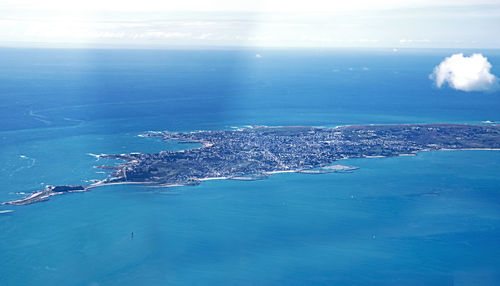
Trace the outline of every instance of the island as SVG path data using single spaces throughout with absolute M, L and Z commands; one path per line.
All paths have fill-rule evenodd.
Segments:
M 95 166 L 98 168 L 111 170 L 109 177 L 86 186 L 47 186 L 44 190 L 36 191 L 21 199 L 4 203 L 8 205 L 25 205 L 48 200 L 50 196 L 74 192 L 84 192 L 96 187 L 114 184 L 140 184 L 163 187 L 195 185 L 207 180 L 220 179 L 251 180 L 264 178 L 274 173 L 287 172 L 297 172 L 311 174 L 353 171 L 354 167 L 331 164 L 343 159 L 398 156 L 403 155 L 413 155 L 420 151 L 449 150 L 500 150 L 500 125 L 439 124 L 360 125 L 340 126 L 332 128 L 296 126 L 278 127 L 255 126 L 233 130 L 182 132 L 149 132 L 140 136 L 147 137 L 158 137 L 164 140 L 176 140 L 182 143 L 199 143 L 201 147 L 179 151 L 164 151 L 157 153 L 135 153 L 114 155 L 102 154 L 98 157 L 120 160 L 124 163 L 114 166 Z

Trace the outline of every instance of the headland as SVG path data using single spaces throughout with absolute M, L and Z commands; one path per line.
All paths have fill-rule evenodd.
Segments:
M 265 178 L 275 173 L 292 172 L 316 174 L 353 171 L 354 167 L 330 166 L 340 159 L 386 157 L 405 155 L 413 155 L 421 151 L 450 150 L 500 150 L 500 125 L 441 124 L 362 125 L 341 126 L 333 128 L 307 127 L 305 126 L 277 127 L 256 126 L 237 130 L 203 131 L 182 133 L 164 132 L 149 132 L 141 137 L 159 137 L 165 140 L 173 140 L 190 143 L 201 143 L 203 147 L 180 151 L 164 151 L 157 153 L 137 153 L 113 155 L 102 154 L 97 156 L 104 158 L 121 160 L 125 163 L 115 166 L 95 166 L 99 168 L 113 171 L 108 178 L 87 186 L 47 186 L 45 190 L 36 191 L 22 199 L 4 203 L 8 205 L 25 205 L 48 200 L 51 196 L 73 192 L 84 192 L 96 187 L 115 184 L 141 184 L 164 187 L 196 185 L 204 181 L 218 179 L 252 180 Z

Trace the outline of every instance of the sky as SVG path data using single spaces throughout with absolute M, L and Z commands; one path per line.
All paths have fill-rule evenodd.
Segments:
M 27 47 L 46 46 L 50 47 L 145 48 L 183 47 L 326 47 L 393 48 L 448 48 L 495 49 L 500 48 L 500 38 L 496 31 L 500 31 L 500 0 L 387 0 L 371 1 L 367 0 L 331 1 L 309 0 L 305 1 L 283 0 L 216 0 L 206 1 L 184 0 L 167 1 L 149 0 L 89 0 L 85 1 L 67 0 L 0 0 L 0 46 L 18 46 Z

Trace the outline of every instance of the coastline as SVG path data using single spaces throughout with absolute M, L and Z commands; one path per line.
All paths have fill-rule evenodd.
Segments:
M 1 203 L 1 205 L 28 205 L 37 202 L 48 201 L 50 197 L 67 193 L 86 192 L 98 187 L 116 185 L 141 185 L 156 188 L 164 188 L 188 186 L 190 185 L 189 183 L 183 184 L 179 183 L 171 184 L 157 184 L 153 182 L 117 182 L 105 183 L 100 181 L 87 186 L 83 186 L 83 190 L 73 190 L 65 192 L 49 192 L 46 190 L 36 191 L 21 199 Z M 440 151 L 500 151 L 500 148 L 462 148 L 458 149 L 443 148 L 439 149 L 433 150 L 428 149 L 416 151 L 415 153 L 404 153 L 393 156 L 365 156 L 357 158 L 358 159 L 369 158 L 384 158 L 401 156 L 416 156 L 419 152 Z M 281 170 L 265 172 L 262 174 L 269 175 L 284 173 L 299 173 L 302 169 L 296 170 Z M 201 182 L 213 180 L 227 180 L 232 178 L 225 175 L 225 177 L 211 177 L 196 179 L 196 181 Z M 342 160 L 338 160 L 330 163 L 332 164 Z M 357 159 L 354 158 L 345 158 L 348 159 Z M 37 201 L 30 201 L 34 199 Z
M 48 200 L 51 196 L 74 192 L 85 192 L 97 187 L 111 185 L 140 185 L 164 188 L 195 185 L 212 180 L 225 180 L 242 177 L 263 176 L 284 173 L 306 173 L 310 174 L 325 173 L 318 170 L 346 159 L 379 158 L 402 156 L 415 156 L 422 151 L 500 151 L 500 128 L 486 129 L 480 126 L 449 124 L 430 124 L 413 128 L 406 127 L 402 128 L 380 126 L 375 129 L 370 129 L 371 125 L 359 125 L 359 129 L 352 130 L 347 126 L 338 126 L 331 129 L 345 128 L 346 138 L 341 133 L 301 126 L 300 127 L 288 126 L 285 133 L 280 127 L 272 127 L 268 131 L 266 126 L 250 127 L 248 132 L 226 133 L 222 131 L 201 133 L 166 133 L 162 132 L 145 134 L 144 137 L 157 136 L 181 142 L 198 143 L 202 145 L 190 152 L 182 150 L 177 153 L 136 153 L 113 155 L 86 153 L 98 160 L 102 157 L 126 161 L 118 166 L 93 166 L 97 168 L 115 170 L 108 178 L 85 185 L 47 185 L 45 189 L 33 192 L 24 198 L 3 203 L 3 205 L 24 205 Z M 248 169 L 244 163 L 248 156 L 246 153 L 249 148 L 261 144 L 266 148 L 255 148 L 257 155 L 274 157 L 270 162 L 263 163 L 258 160 L 253 160 L 256 166 Z M 181 173 L 166 171 L 178 168 L 172 162 L 176 162 L 178 155 L 192 165 Z M 215 152 L 219 169 L 211 165 L 212 159 L 203 162 L 202 158 L 212 158 Z M 370 132 L 378 141 L 353 134 Z M 463 142 L 452 143 L 459 134 L 468 139 Z M 282 141 L 279 136 L 289 136 L 284 146 L 280 145 Z M 290 163 L 277 158 L 282 155 L 286 158 L 293 158 Z M 128 168 L 134 175 L 129 178 L 137 181 L 127 181 Z M 289 147 L 300 143 L 305 145 L 304 149 Z M 394 140 L 394 144 L 379 143 L 389 139 Z M 225 174 L 225 176 L 202 177 L 215 174 Z M 195 173 L 198 164 L 201 164 L 199 171 Z M 440 128 L 444 128 L 442 132 L 435 134 Z M 207 148 L 216 144 L 218 148 Z M 332 136 L 337 139 L 333 141 L 329 140 Z M 402 124 L 401 126 L 411 126 L 411 124 Z M 316 146 L 324 142 L 321 148 Z M 481 146 L 477 148 L 470 148 L 470 146 Z M 399 135 L 403 130 L 405 135 Z M 287 146 L 292 149 L 282 148 Z M 158 168 L 164 171 L 158 172 Z
M 87 190 L 98 187 L 112 185 L 119 185 L 136 184 L 140 185 L 155 184 L 151 182 L 118 182 L 106 183 L 102 183 L 102 181 L 95 183 L 90 185 L 84 188 Z
M 454 149 L 450 149 L 442 148 L 444 149 L 430 150 L 421 150 L 414 153 L 406 153 L 398 154 L 394 156 L 367 156 L 356 158 L 348 158 L 335 161 L 330 163 L 331 164 L 344 160 L 352 159 L 375 158 L 387 158 L 401 156 L 401 157 L 408 156 L 416 156 L 419 152 L 440 151 L 500 151 L 500 148 L 470 148 Z M 147 187 L 162 188 L 188 186 L 190 184 L 182 184 L 178 183 L 174 184 L 157 184 L 153 182 L 124 182 L 106 183 L 102 183 L 98 182 L 89 186 L 88 189 L 102 186 L 113 185 L 125 185 L 129 184 L 144 185 L 150 185 Z M 298 173 L 304 169 L 298 169 L 296 170 L 280 170 L 265 172 L 262 174 L 269 175 L 285 173 Z M 196 179 L 196 180 L 201 182 L 215 180 L 227 180 L 233 178 L 226 176 L 224 177 L 211 177 Z
M 264 172 L 264 174 L 269 175 L 283 173 L 296 173 L 300 171 L 300 169 L 298 170 L 288 170 L 276 171 Z

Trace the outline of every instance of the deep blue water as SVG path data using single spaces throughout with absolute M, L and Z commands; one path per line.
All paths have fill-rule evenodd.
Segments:
M 19 207 L 0 206 L 0 210 L 13 209 L 13 213 L 0 215 L 0 285 L 422 285 L 500 285 L 500 151 L 461 151 L 457 152 L 426 152 L 410 157 L 349 160 L 345 163 L 361 168 L 352 173 L 316 175 L 280 174 L 255 182 L 212 181 L 193 187 L 154 189 L 137 186 L 108 186 L 90 192 L 56 197 L 45 203 Z M 135 136 L 147 130 L 183 131 L 224 129 L 247 125 L 299 125 L 332 126 L 344 124 L 440 122 L 480 123 L 485 120 L 500 120 L 500 93 L 467 93 L 434 87 L 428 77 L 435 65 L 455 50 L 420 50 L 395 53 L 378 50 L 241 50 L 177 51 L 0 49 L 0 202 L 15 199 L 46 184 L 78 184 L 107 176 L 91 166 L 100 163 L 86 153 L 152 152 L 190 147 Z M 484 50 L 496 75 L 500 74 L 500 51 Z

